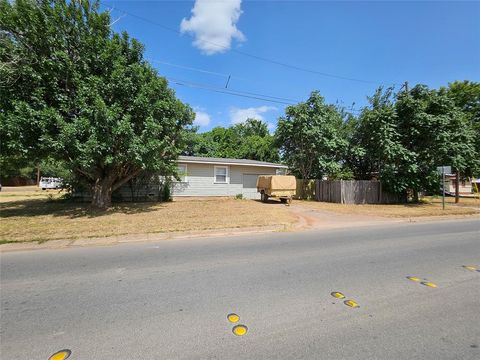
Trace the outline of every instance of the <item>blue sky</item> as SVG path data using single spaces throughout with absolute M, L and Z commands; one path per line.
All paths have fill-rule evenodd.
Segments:
M 349 107 L 354 103 L 357 110 L 366 104 L 366 98 L 381 84 L 421 83 L 435 88 L 456 80 L 480 81 L 480 2 L 419 2 L 275 1 L 207 0 L 185 1 L 102 1 L 103 9 L 109 8 L 115 21 L 113 28 L 117 31 L 125 30 L 144 44 L 146 48 L 145 56 L 163 76 L 189 83 L 190 87 L 170 81 L 179 98 L 190 105 L 197 113 L 197 121 L 201 131 L 242 121 L 252 115 L 268 122 L 273 130 L 279 116 L 283 115 L 286 104 L 266 101 L 265 96 L 258 99 L 239 97 L 192 87 L 195 84 L 222 90 L 231 75 L 228 87 L 230 91 L 247 92 L 276 97 L 270 100 L 290 103 L 306 99 L 312 90 L 317 89 L 331 103 L 339 102 Z M 253 58 L 242 53 L 268 59 L 316 72 L 365 81 L 352 81 L 301 71 Z M 186 68 L 194 68 L 205 72 L 195 71 Z

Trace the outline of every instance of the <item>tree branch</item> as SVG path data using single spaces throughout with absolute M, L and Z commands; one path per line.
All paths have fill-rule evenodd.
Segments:
M 114 184 L 113 183 L 112 190 L 113 191 L 114 191 L 121 187 L 124 184 L 136 176 L 140 174 L 143 170 L 144 169 L 140 169 L 133 172 L 129 175 L 120 180 Z

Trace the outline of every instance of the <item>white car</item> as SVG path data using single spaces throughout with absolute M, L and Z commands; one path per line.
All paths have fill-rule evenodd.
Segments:
M 58 189 L 63 187 L 63 179 L 61 178 L 47 177 L 41 177 L 40 179 L 39 186 L 42 190 L 51 189 Z

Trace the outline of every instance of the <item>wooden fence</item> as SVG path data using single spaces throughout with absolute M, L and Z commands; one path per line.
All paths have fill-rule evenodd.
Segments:
M 363 180 L 336 180 L 332 181 L 326 180 L 316 180 L 315 198 L 317 201 L 321 201 L 348 204 L 372 204 L 393 203 L 397 203 L 401 202 L 400 197 L 393 194 L 386 193 L 382 188 L 381 182 L 377 181 Z

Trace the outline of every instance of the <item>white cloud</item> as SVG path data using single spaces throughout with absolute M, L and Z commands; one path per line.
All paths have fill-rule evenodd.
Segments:
M 239 108 L 233 108 L 229 111 L 231 122 L 232 124 L 236 124 L 241 123 L 245 121 L 249 118 L 253 118 L 264 121 L 265 120 L 263 114 L 270 111 L 277 110 L 277 108 L 270 106 L 259 106 L 261 107 Z
M 195 116 L 194 125 L 197 125 L 201 127 L 204 127 L 209 125 L 211 120 L 210 116 L 207 112 L 201 111 L 195 111 Z
M 192 15 L 189 20 L 185 18 L 181 21 L 180 28 L 182 33 L 188 32 L 194 34 L 195 39 L 193 44 L 203 52 L 208 55 L 224 52 L 230 49 L 233 38 L 240 42 L 244 41 L 245 37 L 241 31 L 236 26 L 236 25 L 242 13 L 241 6 L 241 0 L 224 0 L 220 1 L 216 0 L 196 0 L 192 11 Z

